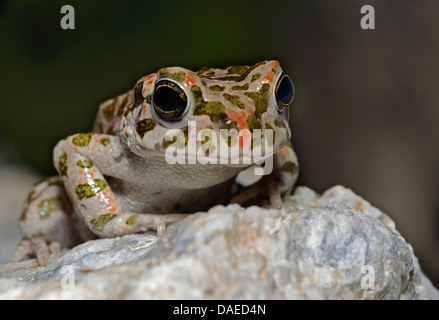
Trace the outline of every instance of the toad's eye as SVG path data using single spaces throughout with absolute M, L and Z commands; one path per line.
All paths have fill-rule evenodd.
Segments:
M 275 91 L 275 95 L 277 106 L 278 111 L 280 112 L 290 105 L 293 100 L 295 92 L 293 83 L 289 76 L 284 73 L 282 73 L 279 78 L 276 84 Z
M 188 99 L 186 94 L 179 84 L 172 81 L 163 79 L 156 83 L 153 95 L 153 104 L 154 108 L 157 113 L 163 120 L 172 121 L 176 121 L 181 119 L 185 115 L 188 110 Z

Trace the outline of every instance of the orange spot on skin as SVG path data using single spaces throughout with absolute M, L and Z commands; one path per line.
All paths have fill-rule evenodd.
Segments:
M 239 128 L 240 135 L 239 144 L 239 148 L 241 149 L 250 142 L 251 135 L 249 131 L 243 129 L 247 129 L 247 116 L 245 112 L 243 111 L 236 111 L 231 109 L 227 109 L 226 112 L 227 116 L 232 119 L 238 124 Z
M 245 112 L 243 111 L 236 111 L 231 109 L 227 109 L 226 112 L 227 116 L 235 121 L 239 126 L 240 130 L 247 128 L 247 124 L 246 121 L 247 117 Z
M 130 229 L 128 227 L 124 226 L 122 228 L 123 231 L 127 231 Z
M 265 84 L 270 84 L 273 80 L 274 73 L 272 71 L 268 71 L 270 72 L 262 79 L 262 83 Z
M 287 146 L 284 146 L 278 153 L 278 154 L 282 159 L 286 159 L 289 156 L 290 150 Z
M 271 68 L 275 69 L 279 68 L 280 65 L 278 61 L 274 60 L 270 63 Z
M 76 183 L 76 179 L 73 179 L 72 183 L 73 182 L 75 185 Z
M 274 72 L 271 70 L 270 70 L 266 76 L 262 79 L 262 83 L 266 84 L 270 84 L 273 82 Z M 279 67 L 280 65 L 278 61 L 272 61 L 269 66 L 272 67 L 269 69 L 274 69 L 275 70 L 279 69 Z
M 190 71 L 188 73 L 187 71 L 186 77 L 186 81 L 189 86 L 194 86 L 192 85 L 196 84 L 196 76 L 194 72 Z
M 151 86 L 153 84 L 154 80 L 150 80 L 145 83 L 149 86 Z M 143 90 L 146 91 L 146 88 Z M 143 93 L 145 93 L 144 91 Z

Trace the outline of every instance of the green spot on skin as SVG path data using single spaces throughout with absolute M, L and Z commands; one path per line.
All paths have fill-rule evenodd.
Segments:
M 114 218 L 117 215 L 112 213 L 106 213 L 108 214 L 103 214 L 91 220 L 91 222 L 93 230 L 98 231 L 102 231 L 104 225 Z
M 30 204 L 33 201 L 37 198 L 39 194 L 35 191 L 32 191 L 28 196 L 25 203 L 25 206 L 22 212 L 20 217 L 20 221 L 24 221 L 26 218 L 27 211 Z
M 185 127 L 181 129 L 183 132 L 185 139 L 185 145 L 187 145 L 188 141 L 188 126 Z
M 247 66 L 237 65 L 236 66 L 232 66 L 228 68 L 228 73 L 231 74 L 238 74 L 242 75 L 248 73 L 248 70 L 251 68 Z
M 222 119 L 226 119 L 227 117 L 225 107 L 221 102 L 217 101 L 211 101 L 207 102 L 203 99 L 201 88 L 195 85 L 191 87 L 191 92 L 193 93 L 194 99 L 196 103 L 196 106 L 193 113 L 195 115 L 208 115 L 212 122 L 217 122 Z
M 113 118 L 115 109 L 115 105 L 116 99 L 113 99 L 110 104 L 109 104 L 103 109 L 103 113 L 108 122 L 109 121 Z
M 118 117 L 122 116 L 124 114 L 125 108 L 128 102 L 128 95 L 125 95 L 125 97 L 122 102 L 118 109 L 117 114 Z
M 191 91 L 193 95 L 195 102 L 199 103 L 203 103 L 205 102 L 203 98 L 201 88 L 199 86 L 195 85 L 191 87 Z
M 163 78 L 167 78 L 171 79 L 181 82 L 185 81 L 186 75 L 183 71 L 179 71 L 174 73 L 170 72 L 168 68 L 164 68 L 159 71 L 159 75 Z
M 128 106 L 125 111 L 124 116 L 126 116 L 136 107 L 143 103 L 144 98 L 142 93 L 144 81 L 141 81 L 137 83 L 133 91 L 133 103 L 129 105 Z
M 63 153 L 60 157 L 58 163 L 58 168 L 61 175 L 65 177 L 67 176 L 68 167 L 67 164 L 67 157 L 66 153 Z
M 231 95 L 227 93 L 226 93 L 222 95 L 224 96 L 223 97 L 235 106 L 241 108 L 241 109 L 245 109 L 245 104 L 240 100 L 239 96 L 233 95 Z
M 79 160 L 76 164 L 80 167 L 86 169 L 92 168 L 93 167 L 93 163 L 90 161 L 86 159 L 83 159 Z
M 180 71 L 173 74 L 174 79 L 175 79 L 181 82 L 184 81 L 184 80 L 186 76 L 186 74 L 184 72 Z
M 218 85 L 213 85 L 209 87 L 210 90 L 220 92 L 224 91 L 225 87 Z
M 106 146 L 110 143 L 110 139 L 106 137 L 102 138 L 99 142 L 101 145 Z
M 233 120 L 228 118 L 226 121 L 222 121 L 221 124 L 221 129 L 227 129 L 227 131 L 220 131 L 221 136 L 223 140 L 227 142 L 228 146 L 231 147 L 237 144 L 238 143 L 239 133 L 239 127 L 237 123 Z
M 136 221 L 138 217 L 138 215 L 136 214 L 129 216 L 126 221 L 126 224 L 130 226 L 134 225 L 134 224 Z
M 76 146 L 80 146 L 83 147 L 88 145 L 91 139 L 93 134 L 91 133 L 83 133 L 77 135 L 72 139 L 72 143 L 76 145 Z
M 243 86 L 237 85 L 233 86 L 232 89 L 233 90 L 248 90 L 249 86 L 248 82 L 247 84 L 241 85 Z
M 297 168 L 296 164 L 290 161 L 286 162 L 281 168 L 281 170 L 290 171 L 292 175 L 297 173 Z
M 107 185 L 104 180 L 98 179 L 95 179 L 91 180 L 87 183 L 78 185 L 75 190 L 78 198 L 80 200 L 86 199 L 94 197 L 98 193 L 102 191 Z
M 263 84 L 261 88 L 258 92 L 245 92 L 244 94 L 251 98 L 254 101 L 256 112 L 257 117 L 261 117 L 262 114 L 267 111 L 268 104 L 268 100 L 270 85 L 266 84 Z
M 217 122 L 221 119 L 223 119 L 227 118 L 227 117 L 224 105 L 220 102 L 219 101 L 216 101 L 212 102 L 207 102 L 201 105 L 198 105 L 195 109 L 193 114 L 196 115 L 208 115 L 210 118 L 212 122 Z
M 183 140 L 185 145 L 187 145 L 188 141 L 188 126 L 181 128 L 181 130 L 184 136 L 184 140 L 182 139 L 181 135 L 175 135 L 171 141 L 167 141 L 165 136 L 162 141 L 162 149 L 165 149 L 174 143 L 180 138 L 181 139 L 176 146 L 177 147 L 179 148 L 183 146 L 182 144 Z
M 159 73 L 161 76 L 165 76 L 169 74 L 169 72 L 168 68 L 163 68 L 159 70 Z
M 252 82 L 253 82 L 257 80 L 261 77 L 261 74 L 260 73 L 256 73 L 252 76 L 251 81 Z
M 265 61 L 254 64 L 253 66 L 232 66 L 227 69 L 228 75 L 223 77 L 215 78 L 215 80 L 228 81 L 234 81 L 239 82 L 244 81 L 249 74 L 256 68 L 266 63 L 266 61 Z M 205 77 L 209 75 L 207 74 L 208 75 L 203 74 L 202 77 Z
M 145 134 L 149 131 L 153 130 L 156 126 L 156 122 L 151 118 L 146 118 L 139 120 L 136 125 L 136 131 L 140 138 L 143 138 Z
M 163 137 L 162 144 L 162 149 L 165 149 L 177 141 L 177 136 L 174 136 L 173 139 L 174 140 L 168 141 L 164 138 Z
M 62 204 L 58 197 L 54 197 L 52 198 L 46 199 L 42 201 L 38 204 L 38 208 L 39 218 L 42 220 L 48 219 L 53 211 L 61 210 L 62 208 Z
M 235 146 L 238 142 L 239 136 L 239 132 L 237 128 L 232 128 L 225 131 L 220 132 L 222 139 L 227 142 L 228 146 L 230 147 Z
M 210 68 L 206 66 L 204 66 L 204 67 L 200 69 L 200 70 L 196 72 L 199 76 L 200 75 L 205 72 L 209 70 L 210 70 Z
M 254 128 L 255 129 L 261 129 L 261 125 L 259 121 L 253 116 L 249 115 L 246 120 L 248 129 L 252 132 Z
M 252 132 L 251 144 L 251 148 L 252 150 L 254 146 L 260 145 L 261 141 L 260 140 L 261 135 L 254 135 L 253 132 L 254 129 L 261 129 L 261 125 L 259 121 L 253 116 L 248 116 L 246 120 L 247 126 L 250 132 Z

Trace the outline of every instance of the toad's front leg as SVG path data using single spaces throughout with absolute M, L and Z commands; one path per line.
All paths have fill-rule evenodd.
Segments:
M 244 204 L 249 200 L 258 197 L 267 195 L 273 208 L 279 209 L 282 208 L 282 202 L 281 195 L 289 193 L 292 189 L 298 177 L 298 163 L 296 155 L 290 142 L 279 151 L 272 157 L 273 163 L 272 172 L 266 175 L 256 183 L 243 189 L 236 195 L 232 199 L 230 203 Z
M 159 215 L 143 213 L 135 213 L 125 212 L 105 177 L 110 176 L 117 179 L 125 179 L 129 174 L 130 165 L 117 136 L 102 134 L 85 133 L 71 136 L 59 142 L 54 150 L 54 164 L 63 180 L 66 191 L 74 207 L 75 212 L 79 214 L 85 224 L 97 235 L 101 237 L 112 237 L 155 230 L 161 235 L 168 225 L 184 218 L 188 214 L 169 214 Z

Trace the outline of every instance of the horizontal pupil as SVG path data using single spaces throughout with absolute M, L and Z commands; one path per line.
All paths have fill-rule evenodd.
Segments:
M 186 108 L 187 103 L 187 99 L 185 94 L 177 85 L 172 82 L 164 80 L 156 84 L 156 88 L 154 92 L 153 100 L 155 109 L 159 115 L 163 118 L 167 120 L 174 120 L 181 116 L 184 112 Z

